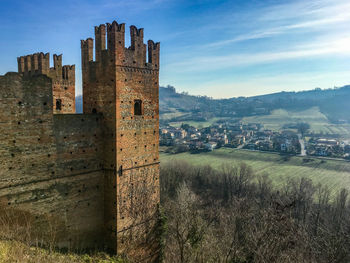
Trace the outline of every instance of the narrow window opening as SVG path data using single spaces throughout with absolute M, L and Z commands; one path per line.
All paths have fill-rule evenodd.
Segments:
M 134 103 L 134 115 L 142 115 L 142 101 L 140 100 L 135 100 Z
M 60 99 L 56 99 L 56 110 L 61 110 L 62 108 L 62 100 Z
M 97 112 L 96 108 L 93 108 L 92 111 L 93 114 L 96 114 Z

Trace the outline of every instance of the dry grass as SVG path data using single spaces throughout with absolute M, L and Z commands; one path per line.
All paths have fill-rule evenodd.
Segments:
M 99 253 L 92 255 L 80 255 L 72 253 L 60 253 L 53 250 L 49 250 L 36 247 L 32 247 L 28 246 L 23 243 L 15 241 L 0 241 L 0 262 L 3 263 L 69 263 L 121 263 L 126 262 L 121 259 L 116 257 L 111 257 L 104 253 Z
M 78 254 L 73 252 L 68 252 L 62 253 L 56 250 L 56 245 L 57 235 L 59 227 L 59 223 L 52 217 L 45 215 L 35 216 L 27 212 L 0 206 L 0 263 L 82 263 L 122 263 L 126 261 L 118 257 L 111 257 L 105 253 L 98 252 L 90 254 Z

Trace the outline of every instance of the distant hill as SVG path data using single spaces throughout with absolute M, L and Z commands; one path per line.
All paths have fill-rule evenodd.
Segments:
M 269 114 L 272 110 L 279 109 L 293 110 L 298 111 L 307 109 L 316 106 L 320 108 L 321 112 L 327 116 L 332 122 L 346 121 L 350 122 L 350 85 L 344 87 L 324 90 L 316 89 L 308 91 L 294 92 L 282 92 L 258 96 L 248 97 L 242 97 L 226 99 L 213 99 L 208 97 L 188 95 L 187 93 L 177 93 L 174 87 L 169 86 L 160 88 L 160 112 L 167 119 L 176 119 L 199 118 L 201 115 L 203 118 L 212 117 L 235 117 L 239 118 L 247 116 L 262 115 Z
M 242 118 L 242 117 L 269 114 L 272 110 L 279 109 L 293 110 L 298 111 L 317 106 L 323 114 L 327 116 L 329 120 L 336 123 L 345 121 L 350 123 L 350 85 L 342 87 L 326 90 L 316 89 L 308 91 L 294 92 L 282 92 L 258 96 L 223 99 L 215 99 L 205 96 L 196 96 L 185 93 L 178 93 L 174 87 L 170 86 L 164 87 L 160 87 L 160 107 L 161 121 L 165 122 L 170 121 L 203 121 L 215 117 Z M 77 113 L 82 113 L 82 95 L 76 96 L 76 107 Z

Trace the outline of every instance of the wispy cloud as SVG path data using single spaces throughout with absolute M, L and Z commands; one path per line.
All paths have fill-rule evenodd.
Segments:
M 346 1 L 335 1 L 311 0 L 309 1 L 296 2 L 292 4 L 279 5 L 262 9 L 254 14 L 254 19 L 260 22 L 255 25 L 255 28 L 251 32 L 240 34 L 232 38 L 213 42 L 201 45 L 201 48 L 219 48 L 231 44 L 244 41 L 266 38 L 288 33 L 292 31 L 297 32 L 303 30 L 321 30 L 326 27 L 330 26 L 334 26 L 337 24 L 350 22 L 350 3 Z M 231 21 L 227 21 L 227 23 L 231 23 Z
M 207 87 L 204 94 L 212 95 L 222 86 L 222 97 L 227 92 L 228 96 L 234 96 L 235 90 L 241 95 L 254 93 L 254 85 L 259 85 L 258 76 L 251 82 L 238 84 L 236 77 L 249 76 L 258 73 L 270 73 L 274 76 L 279 76 L 283 73 L 297 73 L 304 69 L 306 78 L 302 79 L 304 84 L 293 81 L 293 78 L 278 78 L 270 85 L 278 88 L 278 82 L 291 82 L 280 88 L 296 85 L 313 88 L 315 82 L 308 82 L 314 74 L 322 74 L 327 70 L 329 79 L 336 79 L 339 75 L 332 75 L 332 71 L 339 71 L 348 65 L 346 58 L 350 58 L 350 0 L 344 0 L 225 0 L 216 1 L 160 0 L 65 0 L 60 1 L 18 0 L 4 2 L 0 9 L 0 26 L 4 31 L 3 37 L 0 41 L 4 48 L 3 52 L 1 74 L 10 69 L 16 70 L 15 56 L 38 51 L 64 52 L 65 62 L 77 65 L 78 84 L 80 59 L 79 40 L 93 35 L 93 26 L 98 24 L 115 20 L 146 28 L 145 39 L 151 38 L 161 42 L 161 84 L 174 84 L 179 88 L 184 87 L 191 92 L 196 88 Z M 54 15 L 46 10 L 54 10 Z M 241 90 L 238 86 L 247 88 Z M 350 69 L 348 78 L 350 81 Z
M 350 56 L 350 35 L 342 38 L 330 41 L 324 40 L 316 43 L 312 42 L 301 45 L 292 49 L 281 51 L 272 52 L 246 53 L 247 54 L 234 53 L 229 55 L 217 56 L 203 56 L 195 57 L 185 61 L 178 62 L 168 65 L 168 70 L 180 71 L 207 71 L 240 66 L 244 66 L 261 64 L 275 62 L 285 60 L 313 57 L 331 55 L 340 55 L 344 56 L 346 55 Z
M 233 38 L 224 40 L 202 45 L 201 48 L 211 48 L 215 47 L 217 48 L 230 44 L 244 41 L 249 40 L 260 39 L 268 37 L 282 33 L 281 29 L 275 28 L 276 29 L 265 30 L 267 31 L 254 32 L 237 36 Z
M 227 45 L 239 42 L 250 40 L 261 39 L 283 34 L 287 33 L 292 30 L 301 29 L 318 29 L 322 26 L 327 26 L 341 22 L 350 22 L 350 11 L 349 13 L 343 14 L 338 15 L 332 18 L 313 20 L 308 21 L 299 23 L 291 24 L 284 26 L 277 27 L 271 28 L 266 28 L 260 31 L 257 31 L 246 34 L 242 34 L 237 36 L 233 38 L 202 45 L 201 48 L 211 48 L 215 47 L 218 48 Z
M 331 55 L 339 55 L 346 56 L 350 55 L 350 22 L 350 2 L 343 0 L 334 1 L 328 0 L 310 0 L 306 1 L 296 1 L 287 4 L 268 6 L 252 11 L 249 15 L 255 18 L 250 25 L 245 25 L 244 32 L 233 37 L 205 43 L 195 43 L 178 54 L 174 55 L 172 60 L 166 67 L 166 71 L 183 72 L 206 72 L 214 70 L 227 69 L 243 66 L 258 65 L 283 61 L 307 58 L 319 58 Z M 265 44 L 259 47 L 259 52 L 253 48 L 242 49 L 244 42 L 258 39 L 265 40 Z M 227 17 L 223 17 L 222 23 L 227 23 L 234 29 L 240 28 Z M 230 48 L 232 44 L 240 44 L 237 51 L 236 46 Z M 190 50 L 196 50 L 195 54 L 188 55 Z M 225 48 L 225 52 L 220 52 L 221 48 Z M 226 36 L 233 35 L 229 32 Z M 242 16 L 248 17 L 247 13 Z
M 292 19 L 301 18 L 301 19 L 312 16 L 316 16 L 320 17 L 331 16 L 340 12 L 346 12 L 346 9 L 343 8 L 349 8 L 349 2 L 346 0 L 310 0 L 306 1 L 300 0 L 292 1 L 286 4 L 277 4 L 266 8 L 262 10 L 262 15 L 258 19 L 261 21 L 278 21 Z

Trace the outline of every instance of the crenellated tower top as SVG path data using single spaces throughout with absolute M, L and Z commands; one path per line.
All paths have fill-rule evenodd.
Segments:
M 18 64 L 18 73 L 22 74 L 25 76 L 30 76 L 37 75 L 41 74 L 46 75 L 51 78 L 56 82 L 59 81 L 64 81 L 72 83 L 75 83 L 75 65 L 68 65 L 62 66 L 62 54 L 58 55 L 54 54 L 53 57 L 54 67 L 50 68 L 50 54 L 48 53 L 44 54 L 43 52 L 33 54 L 24 56 L 22 56 L 17 58 Z
M 39 75 L 45 75 L 52 79 L 52 83 L 53 103 L 53 114 L 66 113 L 75 113 L 75 65 L 66 65 L 62 66 L 62 55 L 53 54 L 53 67 L 50 67 L 50 54 L 48 53 L 45 54 L 41 52 L 25 56 L 17 57 L 18 65 L 18 73 L 22 74 L 25 77 L 29 77 Z
M 144 32 L 143 28 L 138 29 L 135 25 L 130 26 L 130 35 L 131 45 L 127 49 L 125 46 L 125 23 L 119 24 L 115 21 L 111 23 L 103 24 L 95 27 L 95 61 L 93 60 L 94 40 L 90 38 L 81 41 L 82 55 L 82 63 L 83 71 L 87 69 L 90 62 L 112 63 L 117 66 L 125 66 L 139 68 L 159 70 L 159 56 L 160 44 L 149 40 L 148 43 L 148 50 L 146 44 L 144 44 Z M 148 51 L 148 60 L 147 57 L 147 49 Z

